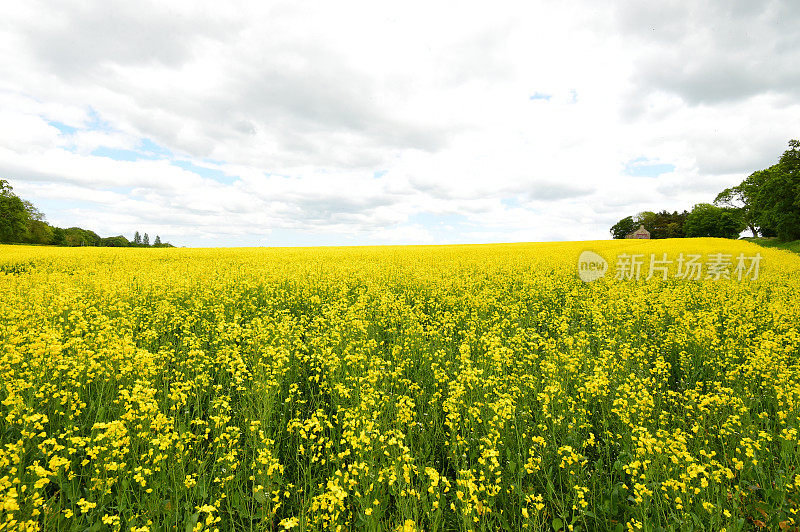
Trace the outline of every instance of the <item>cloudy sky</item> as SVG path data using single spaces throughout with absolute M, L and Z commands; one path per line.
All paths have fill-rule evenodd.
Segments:
M 10 181 L 18 194 L 38 205 L 52 225 L 86 227 L 104 236 L 147 232 L 178 245 L 296 245 L 505 242 L 608 238 L 608 227 L 624 216 L 646 210 L 681 210 L 714 198 L 718 191 L 777 161 L 790 138 L 800 138 L 800 1 L 691 1 L 417 2 L 172 2 L 88 1 L 8 2 L 0 9 L 0 175 Z

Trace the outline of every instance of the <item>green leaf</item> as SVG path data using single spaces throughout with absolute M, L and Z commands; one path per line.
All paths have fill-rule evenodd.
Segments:
M 265 504 L 267 499 L 267 498 L 263 491 L 258 491 L 254 493 L 254 497 L 256 501 L 260 504 Z
M 554 518 L 552 522 L 553 529 L 556 531 L 563 529 L 564 525 L 563 521 L 559 518 Z
M 510 530 L 511 528 L 505 515 L 501 513 L 498 516 L 500 522 L 503 527 L 504 530 Z
M 242 500 L 239 492 L 235 491 L 231 497 L 233 505 L 234 508 L 239 509 L 242 504 Z
M 185 531 L 188 532 L 192 532 L 199 518 L 199 512 L 196 512 L 189 517 L 189 519 L 186 524 Z

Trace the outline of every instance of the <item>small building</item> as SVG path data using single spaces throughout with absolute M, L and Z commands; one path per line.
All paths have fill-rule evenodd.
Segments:
M 643 239 L 650 239 L 650 232 L 645 229 L 643 225 L 641 225 L 637 230 L 633 232 L 628 234 L 625 238 Z

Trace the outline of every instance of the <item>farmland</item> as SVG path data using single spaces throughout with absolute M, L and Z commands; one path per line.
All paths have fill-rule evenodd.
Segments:
M 722 238 L 429 247 L 209 249 L 68 248 L 0 246 L 0 531 L 12 530 L 559 530 L 712 530 L 795 529 L 800 519 L 800 420 L 800 256 Z M 679 254 L 730 255 L 730 275 L 677 277 Z M 628 277 L 614 278 L 619 254 L 673 259 L 654 279 Z M 576 263 L 586 249 L 607 259 L 610 273 L 589 284 L 578 279 Z M 736 256 L 762 256 L 758 275 L 735 276 Z

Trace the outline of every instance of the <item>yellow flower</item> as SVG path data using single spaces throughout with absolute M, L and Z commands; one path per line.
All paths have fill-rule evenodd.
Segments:
M 287 518 L 280 521 L 279 525 L 285 529 L 290 529 L 296 527 L 299 523 L 299 519 L 296 517 L 290 517 L 292 518 Z

